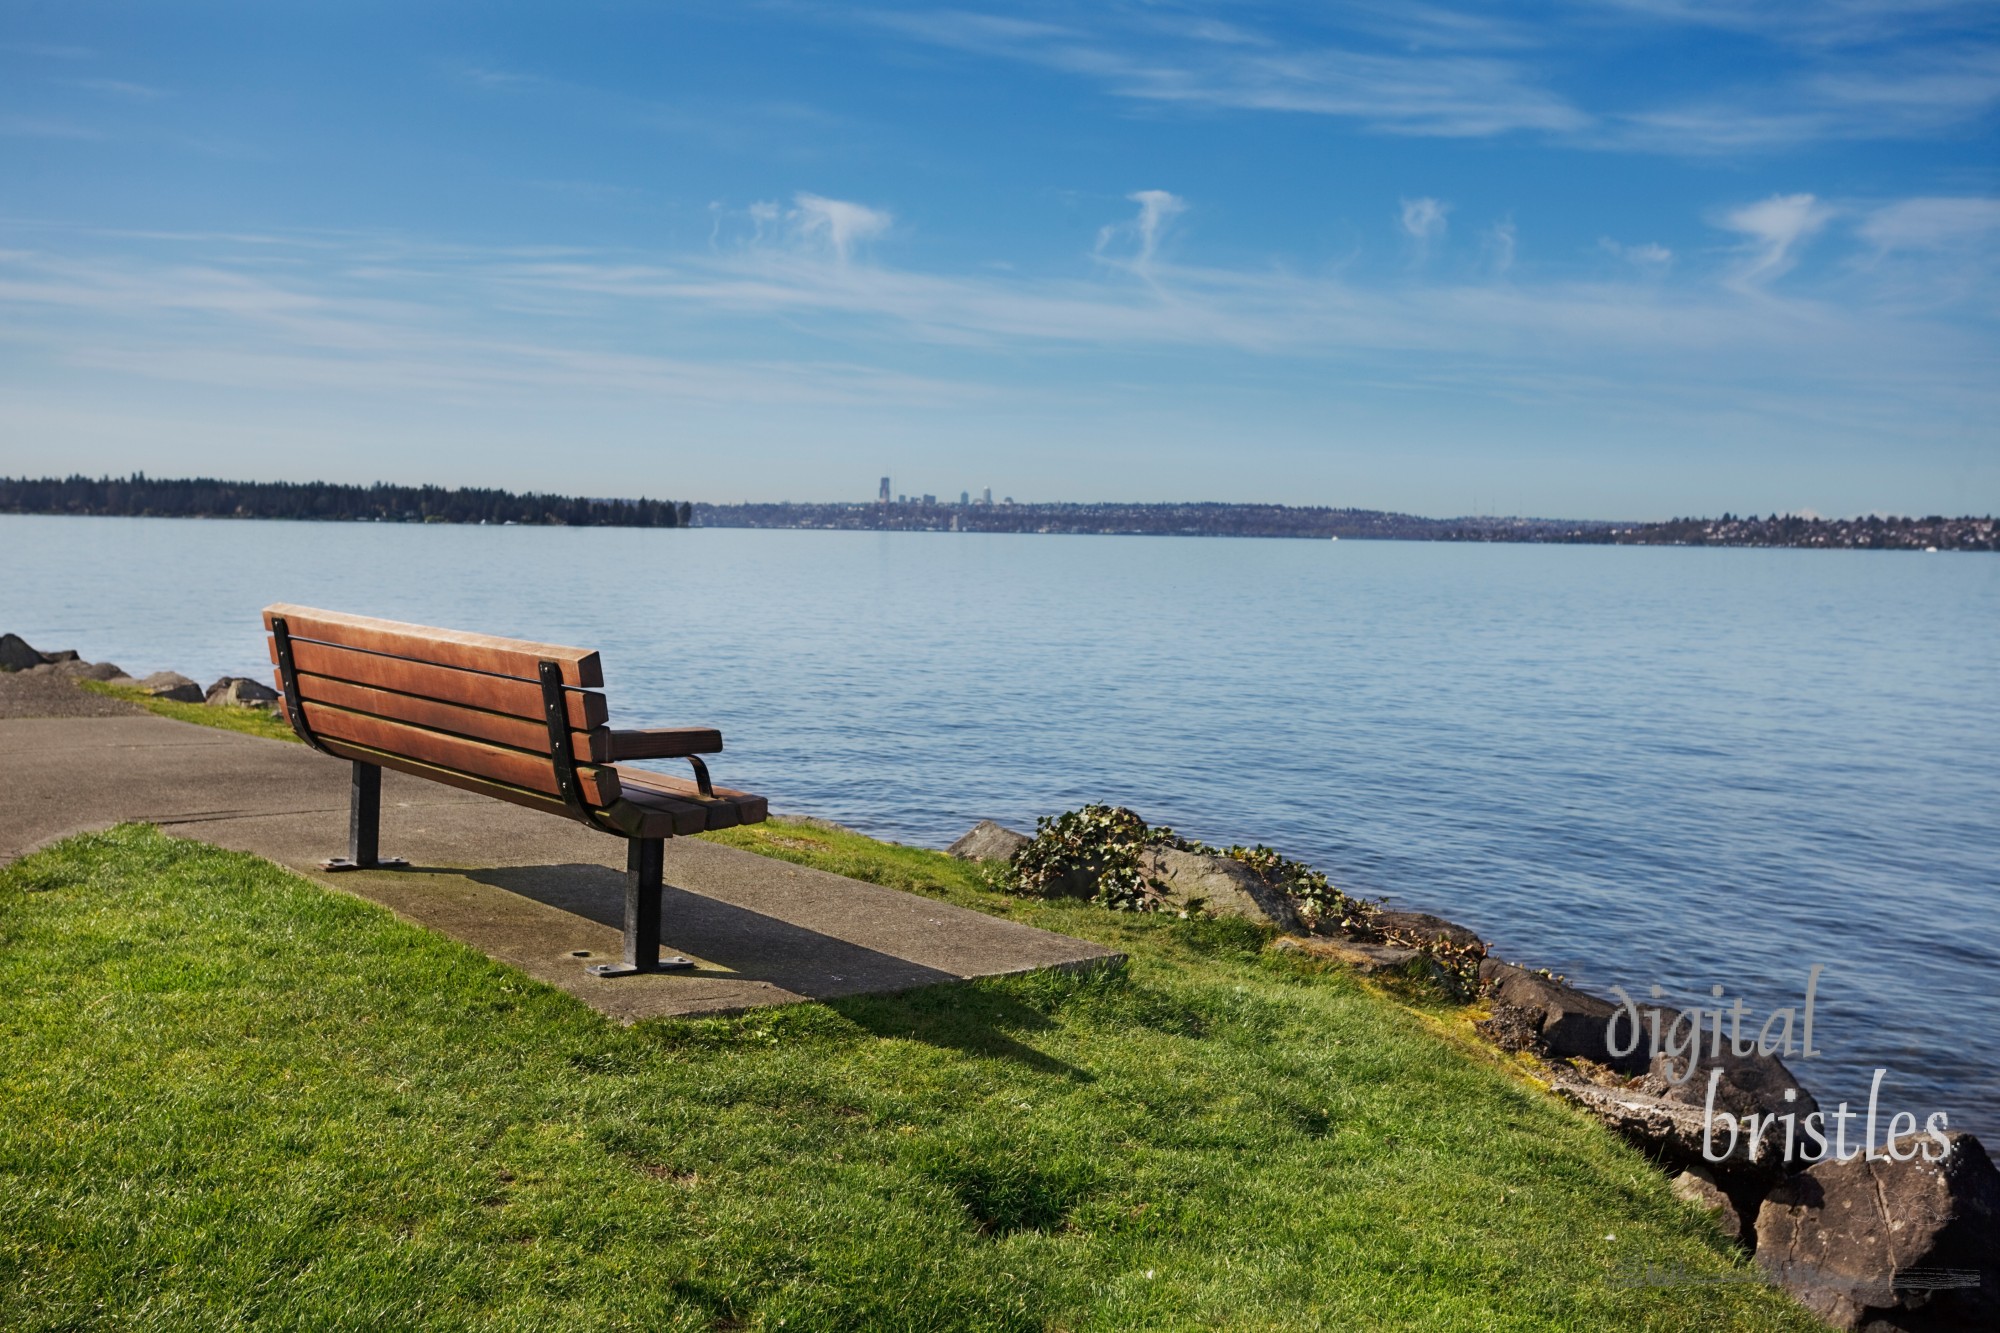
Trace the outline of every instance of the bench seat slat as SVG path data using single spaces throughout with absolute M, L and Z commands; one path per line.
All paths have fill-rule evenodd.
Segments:
M 357 712 L 529 751 L 547 751 L 549 734 L 544 720 L 517 717 L 301 672 L 297 681 L 307 703 L 321 702 Z M 607 729 L 600 728 L 593 732 L 570 732 L 573 758 L 580 763 L 603 763 L 610 760 Z
M 686 836 L 703 832 L 711 827 L 711 811 L 697 803 L 678 800 L 664 794 L 637 788 L 622 789 L 620 799 L 606 812 L 606 818 L 617 825 L 626 818 L 651 824 L 664 823 L 673 836 Z
M 658 797 L 697 804 L 708 812 L 707 829 L 711 830 L 764 821 L 768 813 L 768 802 L 764 797 L 721 787 L 713 787 L 713 797 L 704 797 L 694 782 L 630 766 L 620 766 L 616 769 L 623 794 L 634 801 L 652 797 Z
M 314 733 L 323 739 L 338 739 L 397 754 L 425 763 L 553 796 L 559 795 L 553 767 L 547 755 L 515 750 L 335 707 L 306 697 L 303 705 L 305 718 Z M 616 801 L 620 791 L 617 772 L 610 768 L 579 765 L 576 770 L 580 792 L 588 804 L 601 807 Z M 283 701 L 288 719 L 293 702 Z
M 298 673 L 336 679 L 541 722 L 544 717 L 540 683 L 488 675 L 295 639 L 291 648 Z M 573 730 L 591 731 L 608 724 L 608 708 L 603 695 L 579 690 L 564 690 L 569 723 Z M 276 667 L 276 643 L 267 638 L 267 649 Z M 308 702 L 313 698 L 310 688 L 302 687 Z
M 316 640 L 426 663 L 535 681 L 541 660 L 561 664 L 565 685 L 601 688 L 603 680 L 599 654 L 592 650 L 444 629 L 281 603 L 266 608 L 263 614 L 267 631 L 275 617 L 284 617 L 291 637 Z

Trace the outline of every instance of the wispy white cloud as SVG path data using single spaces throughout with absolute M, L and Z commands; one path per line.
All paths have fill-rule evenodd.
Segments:
M 1757 35 L 1806 47 L 1852 46 L 1952 29 L 1992 25 L 1992 10 L 1986 0 L 1819 0 L 1815 3 L 1799 3 L 1795 0 L 1599 0 L 1606 7 L 1663 23 L 1698 26 Z
M 1115 97 L 1146 103 L 1340 117 L 1382 132 L 1445 137 L 1482 137 L 1524 132 L 1585 148 L 1697 155 L 1761 152 L 1818 141 L 1916 138 L 1970 123 L 2000 104 L 2000 28 L 1990 4 L 1944 1 L 1838 0 L 1832 4 L 1632 0 L 1584 9 L 1555 0 L 1555 15 L 1504 17 L 1467 5 L 1379 3 L 1369 0 L 1262 29 L 1236 5 L 1216 16 L 1205 6 L 1106 6 L 1055 11 L 1059 22 L 956 10 L 861 11 L 862 20 L 930 45 L 1061 71 L 1093 82 Z M 1649 96 L 1643 89 L 1592 106 L 1560 86 L 1566 71 L 1561 53 L 1586 40 L 1635 44 L 1662 27 L 1726 29 L 1744 43 L 1760 46 L 1764 71 L 1754 83 L 1704 88 L 1670 101 Z
M 1449 205 L 1429 196 L 1401 200 L 1400 228 L 1412 242 L 1414 256 L 1419 263 L 1428 258 L 1433 243 L 1442 238 L 1448 230 Z
M 1130 256 L 1116 261 L 1142 277 L 1150 277 L 1161 240 L 1176 218 L 1187 210 L 1186 201 L 1170 192 L 1158 189 L 1146 189 L 1129 194 L 1126 198 L 1139 205 L 1137 215 L 1129 222 L 1105 224 L 1098 232 L 1094 254 L 1101 259 L 1111 259 L 1110 247 L 1123 235 L 1131 238 L 1135 250 Z
M 794 198 L 795 207 L 790 216 L 799 236 L 809 241 L 823 242 L 839 262 L 844 264 L 850 257 L 856 244 L 880 236 L 888 231 L 893 221 L 892 214 L 860 204 L 800 192 Z
M 106 78 L 83 78 L 63 81 L 68 85 L 84 90 L 137 101 L 153 101 L 167 96 L 165 90 L 129 81 Z
M 1622 244 L 1607 237 L 1600 238 L 1599 245 L 1601 249 L 1619 258 L 1642 268 L 1659 268 L 1670 264 L 1674 258 L 1672 250 L 1654 241 L 1636 244 Z
M 250 388 L 330 388 L 458 401 L 586 402 L 608 393 L 658 405 L 784 402 L 890 407 L 1061 398 L 1061 382 L 1105 355 L 1123 381 L 1154 358 L 1135 393 L 1156 393 L 1192 365 L 1239 357 L 1271 374 L 1289 366 L 1393 391 L 1452 391 L 1511 403 L 1595 401 L 1625 411 L 1636 394 L 1712 410 L 1818 419 L 1847 408 L 1910 422 L 2000 408 L 1985 334 L 1871 297 L 1862 272 L 1772 286 L 1835 211 L 1812 195 L 1773 196 L 1717 215 L 1745 244 L 1700 271 L 1669 273 L 1663 246 L 1603 244 L 1635 267 L 1626 274 L 1538 269 L 1525 279 L 1387 273 L 1373 282 L 1271 266 L 1213 267 L 1170 257 L 1160 238 L 1185 201 L 1155 189 L 1132 194 L 1125 257 L 1068 278 L 972 265 L 959 272 L 924 272 L 880 261 L 860 248 L 862 238 L 893 235 L 886 210 L 814 195 L 733 215 L 727 244 L 669 255 L 489 250 L 313 234 L 287 267 L 271 266 L 264 246 L 211 237 L 70 255 L 28 243 L 0 251 L 0 327 L 12 347 L 79 371 Z M 1875 245 L 1964 233 L 1972 224 L 1918 199 L 1867 213 L 1858 238 Z M 1444 206 L 1412 199 L 1411 239 L 1438 235 Z M 1038 358 L 1055 372 L 1024 386 L 996 368 Z
M 1949 249 L 1983 244 L 2000 234 L 2000 198 L 1974 197 L 1917 197 L 1873 209 L 1857 228 L 1859 235 L 1881 251 Z
M 1448 226 L 1447 216 L 1450 206 L 1434 198 L 1421 197 L 1401 200 L 1400 224 L 1407 235 L 1421 242 L 1427 242 L 1444 234 Z
M 1486 241 L 1493 272 L 1497 275 L 1504 275 L 1513 268 L 1517 251 L 1517 228 L 1511 220 L 1504 220 L 1494 224 L 1487 234 Z
M 1766 199 L 1726 211 L 1718 216 L 1719 225 L 1748 238 L 1743 261 L 1732 276 L 1733 283 L 1747 287 L 1772 281 L 1790 271 L 1797 261 L 1796 251 L 1812 238 L 1838 211 L 1807 193 L 1786 195 L 1774 195 Z
M 1514 61 L 1464 52 L 1412 54 L 1375 41 L 1284 43 L 1239 24 L 1192 18 L 1169 20 L 1147 11 L 1138 18 L 1112 7 L 1089 19 L 1071 14 L 1065 23 L 1042 23 L 962 11 L 870 12 L 863 17 L 875 24 L 937 46 L 1046 67 L 1098 81 L 1113 95 L 1142 102 L 1347 117 L 1387 132 L 1450 137 L 1484 137 L 1521 130 L 1566 131 L 1581 129 L 1589 118 L 1537 81 L 1533 72 Z M 1450 23 L 1451 10 L 1419 10 L 1432 30 L 1468 34 L 1475 25 Z
M 460 61 L 448 64 L 445 71 L 455 81 L 472 87 L 500 91 L 520 90 L 544 84 L 545 80 L 538 75 L 483 64 Z
M 1746 88 L 1709 92 L 1689 102 L 1611 116 L 1587 137 L 1592 146 L 1704 155 L 1775 151 L 1815 142 L 1922 138 L 1972 123 L 2000 106 L 2000 46 L 1986 45 L 1931 47 L 1906 52 L 1845 54 Z

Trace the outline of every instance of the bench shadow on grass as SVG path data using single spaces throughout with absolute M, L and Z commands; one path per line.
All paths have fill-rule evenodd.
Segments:
M 1043 1012 L 1002 991 L 962 982 L 885 995 L 856 995 L 828 1001 L 827 1006 L 878 1037 L 911 1039 L 977 1056 L 1006 1059 L 1081 1083 L 1095 1081 L 1088 1071 L 1049 1055 L 1009 1035 L 1011 1031 L 1052 1029 L 1057 1025 Z
M 913 1039 L 975 1055 L 1013 1060 L 1040 1071 L 1088 1082 L 1088 1072 L 1045 1054 L 1008 1034 L 1056 1027 L 1046 1013 L 999 989 L 969 983 L 956 973 L 795 925 L 778 918 L 671 886 L 663 888 L 662 932 L 665 949 L 685 952 L 745 980 L 765 982 L 796 995 L 819 1001 L 876 1036 Z M 626 879 L 622 872 L 594 863 L 565 863 L 470 870 L 412 866 L 406 873 L 456 875 L 622 931 Z

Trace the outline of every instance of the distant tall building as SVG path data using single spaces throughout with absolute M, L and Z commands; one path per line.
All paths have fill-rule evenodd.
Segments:
M 992 503 L 992 491 L 990 486 L 983 488 L 981 503 L 990 506 Z
M 962 491 L 959 502 L 960 506 L 965 506 L 969 504 L 970 500 L 970 496 L 968 491 Z
M 891 479 L 888 475 L 881 478 L 877 503 L 888 504 L 891 498 Z

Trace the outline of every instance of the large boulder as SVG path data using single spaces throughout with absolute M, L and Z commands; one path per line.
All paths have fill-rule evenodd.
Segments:
M 1400 940 L 1432 944 L 1440 941 L 1454 948 L 1478 948 L 1484 943 L 1474 931 L 1437 916 L 1422 912 L 1385 910 L 1373 912 L 1367 919 L 1367 925 L 1372 929 Z
M 1836 1329 L 1924 1331 L 2000 1328 L 2000 1174 L 1977 1139 L 1964 1133 L 1946 1133 L 1950 1148 L 1939 1160 L 1869 1161 L 1865 1156 L 1819 1163 L 1778 1185 L 1766 1196 L 1756 1222 L 1757 1260 L 1770 1276 Z M 1919 1141 L 1937 1152 L 1934 1139 Z
M 48 659 L 40 652 L 36 650 L 17 635 L 10 632 L 0 635 L 0 671 L 14 672 L 45 664 Z
M 1662 1098 L 1634 1087 L 1614 1074 L 1599 1082 L 1579 1071 L 1559 1066 L 1553 1071 L 1552 1088 L 1559 1096 L 1586 1111 L 1660 1163 L 1676 1171 L 1698 1168 L 1708 1173 L 1734 1198 L 1747 1202 L 1786 1176 L 1782 1135 L 1765 1135 L 1753 1144 L 1751 1135 L 1731 1132 L 1732 1120 L 1720 1113 L 1711 1127 L 1704 1108 Z
M 226 676 L 217 680 L 206 692 L 204 702 L 210 705 L 248 705 L 268 707 L 276 702 L 279 696 L 274 689 L 252 678 Z
M 1029 836 L 1003 826 L 992 820 L 982 820 L 947 848 L 948 855 L 974 861 L 1009 861 L 1033 840 Z
M 1140 854 L 1140 872 L 1161 891 L 1163 907 L 1202 911 L 1210 916 L 1243 918 L 1291 933 L 1301 929 L 1300 921 L 1290 900 L 1244 863 L 1229 857 L 1154 847 Z
M 1645 1071 L 1647 1059 L 1644 1046 L 1623 1057 L 1612 1055 L 1607 1038 L 1608 1025 L 1619 1006 L 1580 991 L 1548 975 L 1489 958 L 1479 966 L 1479 983 L 1491 994 L 1496 1015 L 1503 1009 L 1521 1011 L 1507 1017 L 1512 1024 L 1533 1027 L 1546 1053 L 1557 1059 L 1584 1058 L 1633 1075 Z
M 171 671 L 155 672 L 138 682 L 138 688 L 154 698 L 189 703 L 202 703 L 205 696 L 200 686 L 190 678 Z
M 1733 1052 L 1726 1032 L 1717 1054 L 1710 1055 L 1711 1043 L 1704 1042 L 1690 1074 L 1676 1085 L 1670 1076 L 1687 1068 L 1687 1058 L 1674 1059 L 1664 1052 L 1655 1057 L 1639 1087 L 1668 1099 L 1699 1106 L 1707 1105 L 1712 1071 L 1722 1070 L 1714 1092 L 1714 1106 L 1738 1116 L 1796 1114 L 1798 1124 L 1819 1109 L 1817 1102 L 1776 1055 L 1763 1055 L 1755 1051 L 1741 1057 Z M 1670 1010 L 1660 1011 L 1663 1033 L 1679 1015 Z
M 1271 946 L 1276 951 L 1296 954 L 1310 959 L 1347 966 L 1365 975 L 1407 971 L 1412 965 L 1429 959 L 1420 950 L 1409 947 L 1361 942 L 1328 937 L 1283 936 Z
M 114 681 L 131 684 L 131 678 L 113 663 L 91 663 L 78 660 L 57 661 L 50 669 L 59 676 L 70 679 L 83 679 L 107 682 Z

